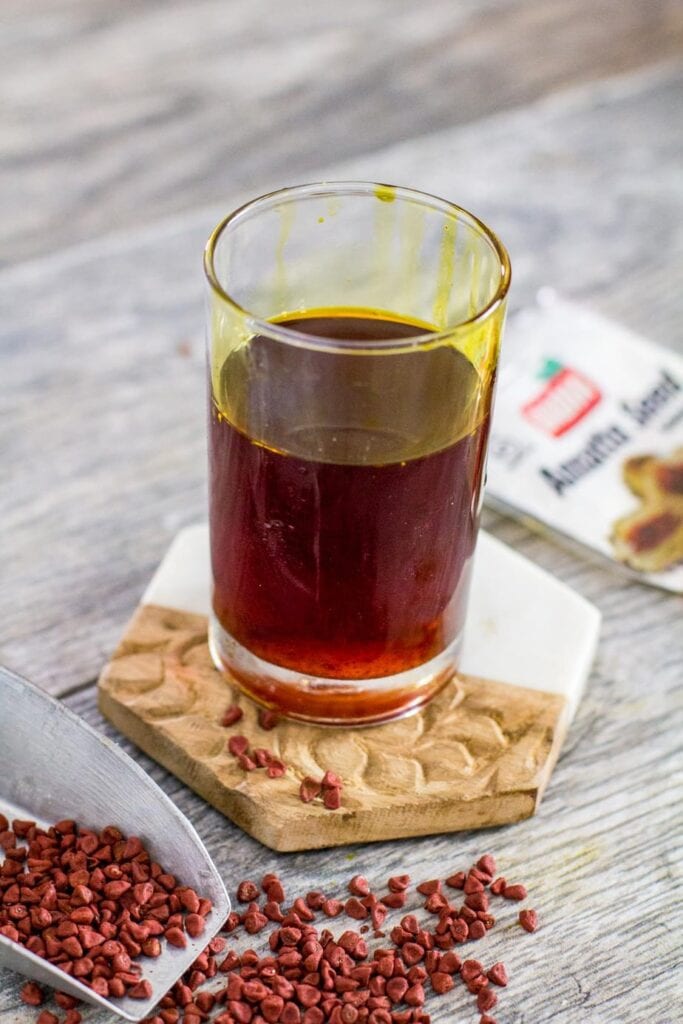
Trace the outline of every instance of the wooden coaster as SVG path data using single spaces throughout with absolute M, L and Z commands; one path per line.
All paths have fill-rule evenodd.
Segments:
M 464 675 L 453 680 L 426 708 L 411 716 L 386 725 L 348 730 L 317 727 L 282 719 L 270 732 L 258 727 L 256 706 L 232 687 L 213 666 L 207 646 L 207 616 L 151 604 L 140 605 L 99 682 L 100 710 L 122 733 L 256 839 L 280 852 L 491 826 L 520 820 L 534 814 L 555 764 L 568 723 L 570 709 L 565 696 Z M 263 769 L 246 773 L 226 750 L 226 739 L 235 732 L 244 733 L 255 747 L 267 747 L 288 765 L 286 775 L 270 780 Z M 319 801 L 304 805 L 299 798 L 299 782 L 308 775 L 318 778 L 330 767 L 345 780 L 341 809 L 328 812 Z M 234 701 L 243 708 L 244 718 L 228 730 L 218 724 L 224 709 Z

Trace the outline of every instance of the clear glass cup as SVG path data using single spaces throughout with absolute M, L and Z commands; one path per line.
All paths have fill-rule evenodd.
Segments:
M 418 708 L 437 692 L 457 668 L 481 504 L 491 406 L 510 275 L 509 256 L 494 234 L 471 214 L 446 201 L 405 188 L 352 182 L 314 184 L 281 190 L 248 203 L 225 218 L 210 237 L 204 258 L 209 290 L 208 326 L 210 519 L 213 590 L 210 645 L 214 661 L 256 701 L 291 717 L 325 723 L 356 724 L 383 721 Z

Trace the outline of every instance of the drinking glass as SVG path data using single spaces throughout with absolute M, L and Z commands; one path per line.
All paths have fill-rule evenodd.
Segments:
M 491 406 L 510 275 L 509 256 L 494 234 L 476 217 L 449 202 L 411 189 L 368 183 L 315 183 L 271 193 L 239 207 L 218 225 L 207 244 L 210 534 L 213 587 L 210 646 L 215 663 L 256 701 L 291 717 L 323 723 L 356 724 L 383 721 L 416 709 L 432 697 L 457 669 L 482 497 Z

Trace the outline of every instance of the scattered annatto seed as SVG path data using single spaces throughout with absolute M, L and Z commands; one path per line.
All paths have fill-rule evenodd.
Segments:
M 272 779 L 279 778 L 285 775 L 286 771 L 286 766 L 282 760 L 271 756 L 271 759 L 267 766 L 266 771 L 267 776 Z
M 228 740 L 227 747 L 229 752 L 236 757 L 246 754 L 249 748 L 249 743 L 248 738 L 240 734 L 234 734 Z
M 361 875 L 354 875 L 348 883 L 348 890 L 354 895 L 360 897 L 368 896 L 370 893 L 370 887 L 366 878 Z
M 237 889 L 237 899 L 243 903 L 248 903 L 257 899 L 259 894 L 259 889 L 253 881 L 249 880 L 245 880 L 240 883 Z
M 471 874 L 469 874 L 464 884 L 463 888 L 466 895 L 470 895 L 476 892 L 481 892 L 484 890 L 484 886 L 481 881 Z
M 260 709 L 258 713 L 258 723 L 261 728 L 268 731 L 272 730 L 277 724 L 279 720 L 279 716 L 273 711 L 269 709 Z
M 405 906 L 407 899 L 407 894 L 404 890 L 403 892 L 393 892 L 381 897 L 381 903 L 386 907 L 390 909 L 399 909 Z
M 45 996 L 40 986 L 33 982 L 28 981 L 24 984 L 20 991 L 20 998 L 26 1005 L 35 1006 L 40 1006 L 44 1001 Z
M 502 962 L 495 963 L 488 971 L 487 974 L 489 981 L 498 986 L 503 987 L 507 986 L 508 980 L 507 970 Z
M 497 865 L 494 857 L 490 854 L 485 854 L 477 861 L 476 866 L 479 870 L 487 874 L 492 877 L 495 875 Z
M 527 896 L 527 890 L 522 884 L 515 884 L 513 885 L 506 885 L 502 892 L 505 899 L 519 901 L 524 900 Z
M 299 791 L 300 799 L 305 803 L 310 803 L 317 797 L 320 795 L 322 788 L 321 783 L 309 776 L 307 776 L 302 780 Z
M 243 710 L 238 706 L 233 704 L 228 707 L 221 718 L 221 726 L 228 727 L 234 724 L 243 717 Z
M 240 954 L 230 949 L 220 963 L 215 955 L 225 951 L 226 939 L 214 938 L 143 1024 L 207 1024 L 216 1011 L 212 1024 L 431 1024 L 424 1007 L 428 994 L 442 995 L 454 988 L 458 974 L 476 1001 L 480 1024 L 497 1024 L 489 1014 L 499 998 L 489 985 L 505 987 L 509 977 L 500 961 L 487 970 L 479 960 L 459 958 L 452 945 L 483 936 L 495 919 L 476 907 L 488 899 L 473 883 L 493 878 L 496 862 L 487 854 L 469 872 L 448 876 L 455 889 L 471 880 L 464 905 L 458 908 L 448 903 L 436 878 L 417 886 L 439 916 L 424 925 L 410 912 L 391 928 L 391 945 L 370 952 L 364 934 L 370 926 L 361 924 L 338 935 L 312 924 L 318 911 L 331 918 L 344 913 L 359 922 L 370 916 L 376 935 L 389 910 L 401 907 L 407 899 L 408 875 L 393 876 L 388 883 L 389 893 L 378 900 L 365 876 L 355 875 L 347 885 L 352 895 L 343 902 L 313 890 L 286 908 L 284 887 L 276 874 L 265 874 L 259 887 L 251 879 L 239 883 L 237 897 L 245 909 L 230 914 L 222 930 L 232 932 L 241 925 L 252 936 L 269 925 L 268 955 L 261 957 L 251 948 Z M 110 997 L 150 998 L 152 991 L 134 960 L 135 947 L 156 949 L 157 934 L 170 940 L 201 934 L 210 905 L 192 890 L 179 885 L 156 864 L 148 864 L 142 846 L 130 846 L 131 862 L 122 861 L 123 839 L 118 832 L 107 837 L 114 858 L 109 862 L 97 858 L 98 843 L 89 841 L 63 864 L 65 876 L 92 894 L 71 912 L 84 920 L 59 916 L 56 928 L 36 912 L 62 913 L 49 891 L 47 905 L 31 905 L 28 915 L 10 915 L 14 869 L 0 866 L 0 924 L 22 935 L 36 915 L 38 932 L 66 957 L 75 939 L 82 954 L 71 959 L 71 972 L 77 977 L 84 963 L 94 990 Z M 130 879 L 131 884 L 118 896 L 127 911 L 122 919 L 107 905 L 105 886 Z M 55 1001 L 68 1012 L 62 1024 L 81 1024 L 75 1000 L 61 994 Z M 519 922 L 531 932 L 537 923 L 535 911 L 521 911 Z M 35 1024 L 61 1024 L 56 1016 L 43 1010 Z M 225 979 L 219 989 L 203 990 L 204 984 L 218 974 Z M 0 846 L 14 850 L 4 831 L 0 826 Z M 36 986 L 28 982 L 23 991 L 32 1000 Z M 47 844 L 41 844 L 30 861 L 39 860 Z M 106 955 L 116 968 L 105 968 Z M 339 791 L 329 784 L 319 790 Z M 31 844 L 30 822 L 25 834 Z
M 406 890 L 410 883 L 410 876 L 406 874 L 403 875 L 393 876 L 388 879 L 387 886 L 391 892 L 402 892 Z
M 498 998 L 496 994 L 488 987 L 483 987 L 477 995 L 477 1006 L 480 1012 L 484 1013 L 493 1008 L 497 1004 Z
M 536 911 L 532 909 L 528 909 L 520 911 L 519 916 L 519 922 L 522 927 L 525 930 L 530 933 L 536 931 L 538 926 L 538 920 Z
M 420 883 L 417 887 L 417 891 L 425 896 L 429 896 L 436 892 L 441 892 L 441 881 L 436 879 L 428 881 Z
M 71 1010 L 79 1005 L 79 1000 L 68 994 L 60 992 L 56 992 L 54 996 L 54 1000 L 60 1008 L 67 1010 Z
M 325 789 L 323 792 L 323 802 L 325 807 L 329 810 L 336 810 L 340 808 L 341 804 L 341 790 L 337 787 Z

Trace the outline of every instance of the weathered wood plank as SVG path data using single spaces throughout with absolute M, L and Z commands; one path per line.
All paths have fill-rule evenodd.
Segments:
M 129 238 L 115 237 L 0 273 L 3 386 L 0 440 L 5 475 L 0 493 L 0 623 L 0 660 L 58 693 L 96 677 L 155 566 L 177 528 L 205 515 L 203 341 L 203 311 L 200 254 L 207 233 L 221 211 L 211 208 Z M 510 246 L 514 267 L 513 304 L 530 299 L 538 285 L 549 284 L 590 300 L 666 344 L 682 344 L 672 333 L 683 322 L 681 275 L 683 184 L 679 173 L 681 76 L 672 71 L 660 76 L 621 80 L 395 147 L 336 168 L 330 173 L 405 181 L 457 199 L 489 220 Z M 624 673 L 639 649 L 628 641 L 630 627 L 651 623 L 647 657 L 659 663 L 681 622 L 679 602 L 579 559 L 511 522 L 490 515 L 486 526 L 596 601 L 606 616 L 606 632 L 623 630 L 627 644 L 620 662 Z
M 528 102 L 561 88 L 649 65 L 680 54 L 683 41 L 683 8 L 673 0 L 575 0 L 432 0 L 417 5 L 411 0 L 345 0 L 344 4 L 262 0 L 107 2 L 103 0 L 4 0 L 0 38 L 0 79 L 2 83 L 0 193 L 4 198 L 0 261 L 13 262 L 122 227 L 131 227 L 180 210 L 308 177 L 312 168 Z

